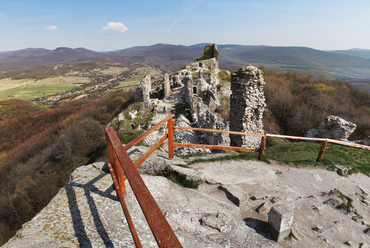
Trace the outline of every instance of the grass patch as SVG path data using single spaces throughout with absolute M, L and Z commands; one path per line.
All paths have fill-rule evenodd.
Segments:
M 322 163 L 317 163 L 316 160 L 320 149 L 321 143 L 290 142 L 283 142 L 265 150 L 265 156 L 269 159 L 282 162 L 286 164 L 301 165 L 326 166 L 332 168 L 339 164 L 351 167 L 353 172 L 358 171 L 366 174 L 370 174 L 370 151 L 343 146 L 331 144 L 328 145 L 324 155 Z
M 241 152 L 237 155 L 232 155 L 220 157 L 212 158 L 201 159 L 203 158 L 192 160 L 189 164 L 203 163 L 208 162 L 220 162 L 238 160 L 258 160 L 258 153 L 250 152 Z M 268 163 L 270 163 L 269 158 L 268 160 L 265 156 L 261 161 Z
M 131 131 L 126 131 L 122 132 L 121 142 L 124 144 L 128 144 L 129 142 L 133 140 L 139 136 L 143 133 L 144 133 L 144 130 L 129 130 Z M 136 145 L 142 146 L 144 145 L 143 141 L 142 140 Z
M 181 164 L 177 164 L 174 166 L 177 166 L 190 169 L 192 167 L 187 166 L 189 165 Z M 0 158 L 1 158 L 1 157 L 0 156 Z
M 11 89 L 1 92 L 0 93 L 0 100 L 14 99 L 18 99 L 30 101 L 36 99 L 34 98 L 38 98 L 52 95 L 66 91 L 70 91 L 76 87 L 72 85 L 56 85 L 54 86 L 38 86 L 20 87 Z
M 265 150 L 265 155 L 261 161 L 268 163 L 272 160 L 278 161 L 286 164 L 290 164 L 298 166 L 305 166 L 309 165 L 314 166 L 322 166 L 335 169 L 335 165 L 344 165 L 347 167 L 351 167 L 348 174 L 358 172 L 370 175 L 370 151 L 353 148 L 339 145 L 329 144 L 324 155 L 322 163 L 316 162 L 317 157 L 322 143 L 291 142 L 287 141 L 280 141 L 271 141 L 275 145 Z M 233 155 L 214 158 L 196 159 L 190 162 L 189 164 L 212 162 L 220 162 L 236 160 L 258 160 L 258 153 L 241 152 L 237 155 Z
M 294 240 L 292 239 L 298 240 L 294 234 L 291 228 L 290 231 L 290 232 L 287 238 L 290 240 Z
M 209 153 L 191 153 L 181 156 L 181 158 L 185 158 L 186 160 L 186 158 L 195 157 L 207 156 Z
M 345 204 L 343 203 L 338 206 L 337 205 L 337 209 L 343 209 L 348 211 L 349 208 L 353 206 L 352 205 L 353 199 L 347 196 L 340 192 L 339 193 L 339 198 L 344 199 L 348 200 L 347 201 L 347 204 Z
M 199 187 L 199 183 L 196 182 L 191 180 L 186 180 L 186 178 L 178 173 L 174 171 L 170 172 L 164 176 L 173 182 L 187 188 L 197 189 Z

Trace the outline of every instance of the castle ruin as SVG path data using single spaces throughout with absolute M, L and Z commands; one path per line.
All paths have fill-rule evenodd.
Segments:
M 262 119 L 265 106 L 266 106 L 263 88 L 265 84 L 263 77 L 263 71 L 251 65 L 239 69 L 236 73 L 232 74 L 231 81 L 231 89 L 232 93 L 230 99 L 230 123 L 230 131 L 235 131 L 251 133 L 257 133 L 264 134 Z M 231 143 L 232 146 L 251 148 L 256 149 L 260 147 L 261 137 L 256 136 L 252 136 L 230 135 Z
M 165 105 L 171 102 L 176 105 L 183 104 L 189 107 L 192 120 L 196 127 L 201 128 L 223 130 L 228 130 L 235 131 L 254 133 L 263 133 L 262 118 L 265 106 L 265 101 L 263 89 L 264 82 L 263 77 L 263 72 L 255 67 L 251 66 L 244 67 L 232 75 L 231 86 L 232 93 L 230 97 L 230 124 L 225 122 L 221 115 L 215 112 L 218 105 L 220 105 L 220 93 L 217 88 L 219 81 L 219 52 L 216 44 L 210 46 L 206 46 L 201 57 L 193 62 L 185 66 L 182 70 L 156 78 L 151 78 L 148 74 L 137 86 L 137 90 L 135 93 L 135 102 L 144 101 L 143 107 L 150 108 L 155 106 L 162 111 L 174 113 L 174 109 Z M 235 146 L 253 148 L 259 148 L 261 138 L 254 136 L 247 136 L 231 135 L 224 133 L 219 133 L 203 132 L 201 136 L 200 142 L 212 145 Z M 154 103 L 150 96 L 159 98 Z M 172 96 L 177 94 L 177 98 Z M 170 98 L 172 99 L 176 98 L 173 102 Z

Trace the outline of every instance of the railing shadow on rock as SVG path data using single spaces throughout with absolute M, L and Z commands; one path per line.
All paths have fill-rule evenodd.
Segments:
M 316 162 L 322 162 L 323 156 L 326 149 L 327 143 L 331 143 L 369 150 L 370 147 L 331 139 L 311 138 L 281 135 L 248 133 L 223 130 L 206 129 L 202 128 L 176 127 L 173 126 L 173 119 L 174 115 L 170 115 L 124 146 L 119 139 L 114 129 L 110 127 L 106 129 L 106 135 L 107 145 L 110 162 L 108 164 L 116 192 L 124 213 L 136 246 L 141 248 L 142 246 L 125 202 L 123 197 L 126 195 L 125 182 L 127 178 L 134 193 L 148 223 L 159 247 L 182 247 L 176 236 L 157 204 L 144 182 L 137 169 L 154 151 L 168 139 L 168 148 L 169 158 L 174 158 L 174 147 L 198 148 L 222 150 L 228 150 L 250 152 L 258 152 L 258 158 L 262 160 L 265 150 L 267 137 L 296 140 L 301 141 L 322 142 Z M 238 135 L 261 136 L 261 142 L 260 149 L 255 149 L 239 147 L 199 144 L 192 144 L 174 143 L 174 130 L 192 130 L 196 131 L 226 133 Z M 127 150 L 134 146 L 146 137 L 166 123 L 168 131 L 167 135 L 165 135 L 139 159 L 134 164 L 128 155 Z

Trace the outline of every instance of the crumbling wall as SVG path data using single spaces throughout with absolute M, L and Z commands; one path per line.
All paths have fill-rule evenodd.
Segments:
M 219 58 L 219 52 L 216 44 L 212 44 L 214 45 L 206 45 L 204 49 L 204 51 L 201 57 L 196 61 L 211 59 L 211 58 L 215 58 L 218 62 Z
M 251 133 L 257 133 L 264 134 L 262 120 L 265 105 L 266 107 L 264 92 L 263 88 L 265 84 L 263 77 L 263 71 L 253 66 L 247 66 L 242 68 L 231 76 L 231 89 L 232 93 L 230 97 L 230 130 L 235 131 Z M 261 137 L 253 136 L 230 135 L 231 145 L 234 146 L 252 148 L 256 149 L 260 147 Z
M 171 92 L 170 85 L 169 74 L 166 73 L 164 77 L 163 87 L 164 97 L 165 97 L 169 96 Z
M 141 82 L 137 84 L 137 88 L 134 94 L 134 102 L 149 101 L 150 97 L 151 87 L 151 78 L 149 74 L 147 76 L 140 81 Z

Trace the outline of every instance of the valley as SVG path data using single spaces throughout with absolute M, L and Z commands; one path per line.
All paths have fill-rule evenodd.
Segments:
M 27 63 L 27 55 L 19 51 L 11 57 L 5 53 L 10 61 L 7 67 L 1 67 L 0 79 L 0 185 L 3 191 L 0 197 L 0 244 L 4 243 L 27 221 L 43 208 L 58 191 L 62 187 L 67 184 L 73 170 L 81 166 L 98 161 L 107 161 L 104 127 L 111 126 L 119 130 L 121 141 L 126 144 L 150 127 L 152 118 L 171 112 L 178 117 L 182 115 L 189 119 L 189 124 L 194 126 L 197 120 L 207 125 L 216 125 L 208 120 L 217 120 L 217 129 L 228 128 L 230 120 L 230 101 L 232 74 L 240 64 L 245 65 L 254 62 L 259 68 L 251 66 L 246 68 L 264 78 L 264 93 L 266 98 L 266 112 L 259 111 L 258 119 L 263 117 L 263 133 L 303 136 L 308 130 L 317 127 L 327 115 L 337 115 L 358 125 L 349 140 L 354 141 L 370 136 L 370 93 L 353 88 L 350 84 L 337 80 L 338 75 L 331 71 L 323 71 L 322 62 L 304 64 L 301 59 L 308 54 L 283 57 L 284 60 L 277 60 L 279 52 L 263 53 L 264 48 L 257 48 L 261 51 L 261 60 L 257 58 L 256 47 L 220 45 L 219 64 L 212 58 L 193 62 L 200 54 L 198 45 L 188 47 L 160 44 L 148 47 L 138 47 L 104 54 L 84 51 L 84 58 L 80 58 L 75 54 L 76 50 L 65 48 L 56 51 L 42 50 L 26 50 L 38 59 L 33 63 Z M 317 154 L 319 144 L 299 143 L 271 138 L 267 140 L 266 160 L 271 159 L 281 164 L 290 164 L 300 166 L 317 166 L 313 159 Z M 338 170 L 337 165 L 346 166 L 351 173 L 369 173 L 369 152 L 350 148 L 342 149 L 336 145 L 328 146 L 323 166 L 331 170 Z M 358 73 L 365 78 L 358 80 L 363 88 L 367 89 L 366 73 L 361 73 L 365 67 L 358 66 Z M 232 153 L 227 159 L 250 160 L 252 156 Z M 214 113 L 208 118 L 203 118 L 205 113 L 210 115 L 210 110 L 196 110 L 198 104 L 208 106 Z M 199 135 L 202 140 L 222 141 L 215 135 L 209 136 Z M 141 88 L 148 80 L 154 88 L 149 90 Z M 54 97 L 53 104 L 44 104 L 43 100 Z M 345 71 L 344 67 L 339 69 L 341 61 L 337 61 L 336 68 L 340 71 Z M 258 105 L 265 105 L 263 101 L 252 100 Z M 166 95 L 169 102 L 160 102 Z M 165 80 L 171 87 L 161 85 Z M 301 51 L 297 48 L 282 51 Z M 270 54 L 268 59 L 262 59 L 266 54 Z M 186 97 L 188 102 L 178 101 Z M 323 77 L 321 73 L 334 76 Z M 0 59 L 0 66 L 6 62 Z M 146 101 L 138 100 L 145 97 Z

